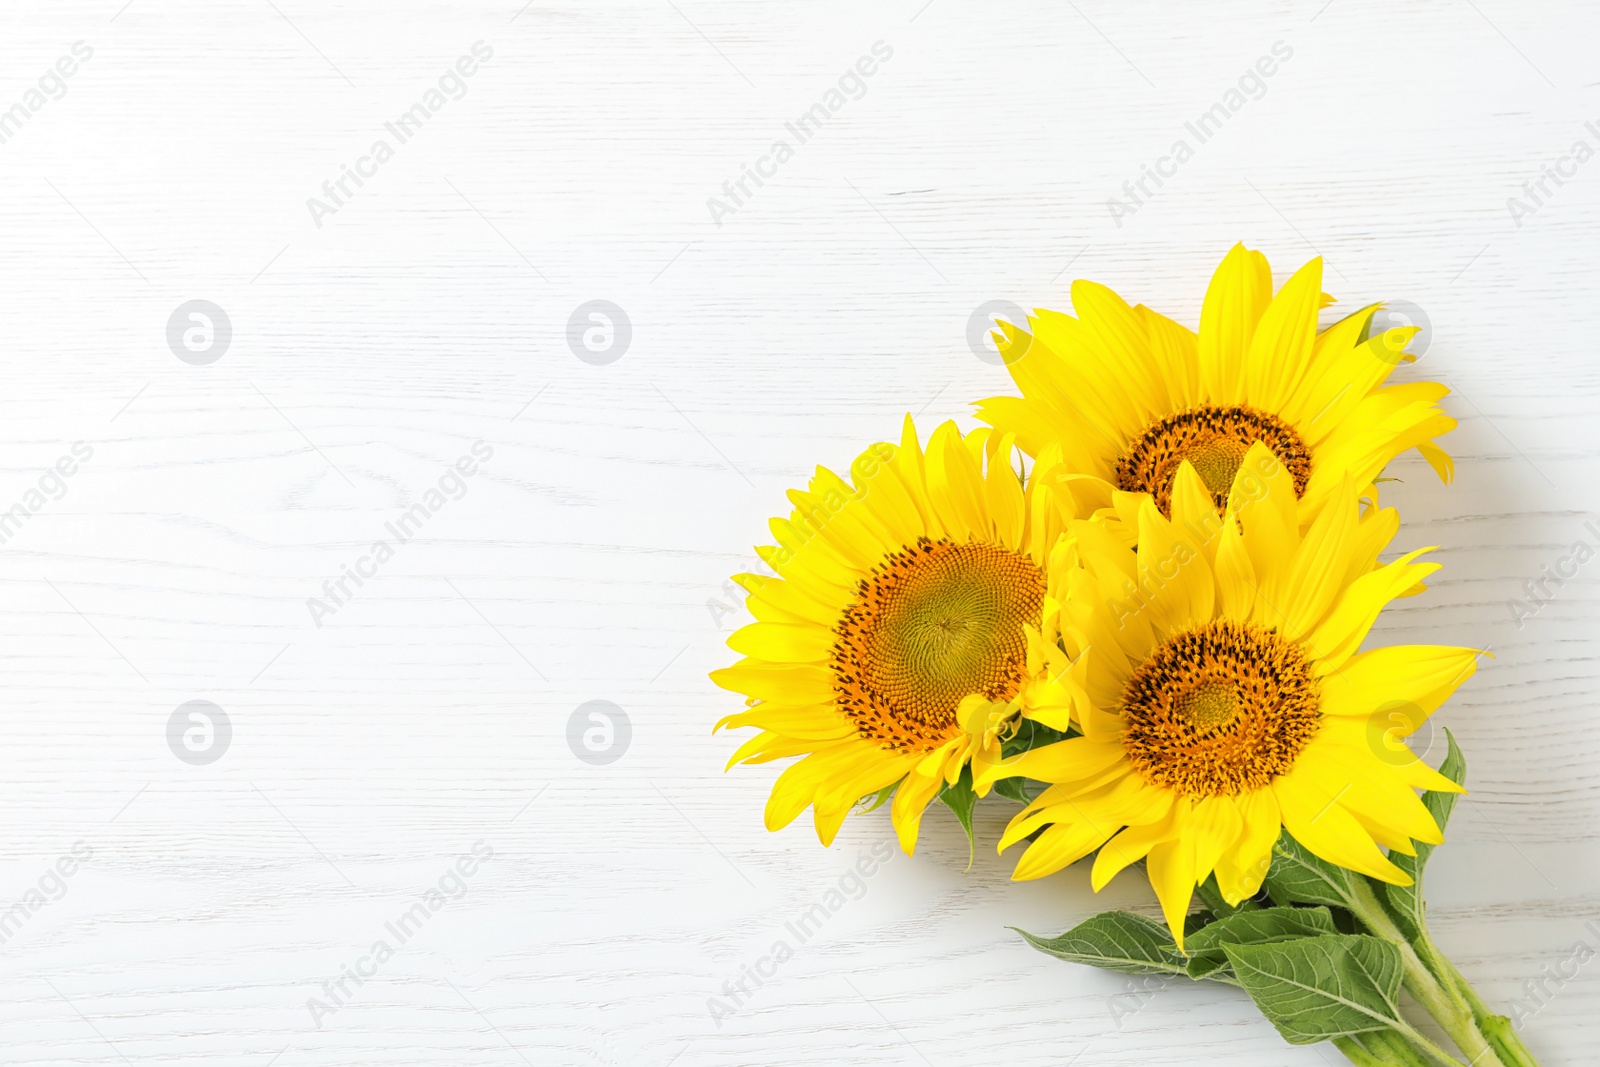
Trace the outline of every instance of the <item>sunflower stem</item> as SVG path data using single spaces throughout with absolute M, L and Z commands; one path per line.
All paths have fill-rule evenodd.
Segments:
M 1407 1023 L 1402 1022 L 1395 1032 L 1413 1047 L 1445 1067 L 1468 1067 Z M 1484 1053 L 1491 1058 L 1487 1061 L 1473 1058 L 1471 1067 L 1485 1067 L 1486 1063 L 1499 1063 L 1493 1057 L 1493 1053 L 1485 1046 Z
M 1394 1031 L 1378 1031 L 1362 1035 L 1362 1040 L 1371 1054 L 1384 1056 L 1383 1062 L 1394 1067 L 1431 1067 L 1429 1059 L 1401 1034 Z
M 1431 937 L 1431 932 L 1424 926 L 1418 937 L 1417 946 L 1421 954 L 1428 959 L 1435 974 L 1446 984 L 1454 988 L 1469 1007 L 1477 1027 L 1507 1067 L 1541 1067 L 1516 1034 L 1511 1019 L 1492 1011 L 1460 971 L 1440 950 Z
M 1479 1029 L 1475 1014 L 1453 981 L 1441 980 L 1424 962 L 1378 898 L 1370 881 L 1362 876 L 1351 879 L 1353 894 L 1350 904 L 1355 915 L 1372 933 L 1396 945 L 1401 952 L 1405 987 L 1415 1000 L 1428 1012 L 1475 1067 L 1508 1067 Z M 1423 1036 L 1413 1032 L 1404 1035 L 1415 1043 Z M 1420 1045 L 1424 1050 L 1434 1054 L 1426 1045 Z M 1523 1067 L 1513 1062 L 1509 1067 Z
M 1333 1044 L 1357 1067 L 1411 1067 L 1410 1064 L 1388 1058 L 1381 1058 L 1350 1037 L 1333 1038 Z

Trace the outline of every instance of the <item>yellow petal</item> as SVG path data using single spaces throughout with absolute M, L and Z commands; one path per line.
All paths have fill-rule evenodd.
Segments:
M 1387 724 L 1389 711 L 1403 714 L 1407 722 L 1390 724 L 1401 728 L 1402 738 L 1413 731 L 1475 672 L 1479 651 L 1465 647 L 1405 645 L 1382 648 L 1360 653 L 1323 679 L 1322 714 L 1330 716 L 1381 716 Z
M 1364 828 L 1340 805 L 1338 792 L 1325 789 L 1302 773 L 1298 764 L 1294 769 L 1274 780 L 1272 787 L 1281 809 L 1284 827 L 1306 848 L 1324 860 L 1393 884 L 1411 885 L 1411 878 L 1387 859 Z
M 717 725 L 717 729 L 756 727 L 784 738 L 815 741 L 841 740 L 855 735 L 857 731 L 853 722 L 831 705 L 786 706 L 763 703 L 749 710 L 724 717 Z
M 1431 549 L 1423 548 L 1407 554 L 1387 565 L 1358 578 L 1345 589 L 1326 618 L 1303 640 L 1317 658 L 1317 670 L 1324 675 L 1339 668 L 1356 652 L 1383 608 L 1393 599 L 1439 568 L 1438 564 L 1413 562 L 1421 555 Z
M 1011 450 L 1008 443 L 1004 456 L 991 463 L 983 482 L 984 496 L 990 535 L 1001 544 L 1013 550 L 1021 549 L 1027 514 L 1024 490 L 1010 464 Z M 1011 435 L 1005 435 L 1008 442 Z
M 1374 304 L 1358 310 L 1318 333 L 1313 343 L 1310 367 L 1278 410 L 1281 416 L 1298 427 L 1305 424 L 1354 387 L 1348 378 L 1342 379 L 1329 373 L 1330 364 L 1344 356 L 1357 346 L 1361 334 L 1373 314 L 1382 305 Z M 1378 383 L 1369 381 L 1367 388 Z
M 710 679 L 720 687 L 763 700 L 790 705 L 830 703 L 834 698 L 833 673 L 825 668 L 808 665 L 774 665 L 748 660 L 734 666 L 710 672 Z
M 1184 942 L 1184 923 L 1196 884 L 1196 869 L 1193 840 L 1185 837 L 1156 844 L 1150 850 L 1147 863 L 1147 873 L 1159 900 L 1169 928 L 1180 951 Z
M 1139 304 L 1136 309 L 1144 323 L 1157 376 L 1166 385 L 1173 410 L 1186 410 L 1202 403 L 1196 334 L 1180 324 Z
M 1158 510 L 1152 498 L 1145 497 L 1139 514 L 1138 587 L 1146 599 L 1146 608 L 1159 632 L 1168 633 L 1190 628 L 1211 620 L 1214 606 L 1215 580 L 1203 555 Z
M 1294 556 L 1286 581 L 1278 589 L 1288 633 L 1294 636 L 1306 635 L 1321 621 L 1345 586 L 1348 570 L 1346 561 L 1352 546 L 1357 526 L 1357 496 L 1355 487 L 1346 482 L 1341 493 L 1327 503 L 1311 525 Z
M 891 818 L 903 851 L 908 855 L 914 854 L 922 817 L 927 807 L 943 784 L 942 779 L 913 773 L 908 776 L 896 792 L 891 806 Z
M 1244 401 L 1243 363 L 1258 323 L 1272 298 L 1270 268 L 1265 257 L 1238 244 L 1229 251 L 1213 276 L 1202 306 L 1197 351 L 1202 389 L 1213 403 L 1232 404 Z
M 1119 742 L 1106 743 L 1083 737 L 1077 737 L 1040 747 L 984 769 L 980 779 L 975 775 L 975 785 L 987 786 L 1004 778 L 1025 777 L 1049 783 L 1074 783 L 1096 778 L 1125 757 L 1125 750 Z
M 1125 429 L 1132 430 L 1173 407 L 1166 382 L 1151 351 L 1145 320 L 1113 291 L 1106 286 L 1079 279 L 1071 286 L 1071 298 L 1081 326 L 1079 337 L 1096 352 L 1096 363 L 1103 367 L 1115 369 L 1114 382 L 1121 386 L 1127 402 Z
M 1275 795 L 1269 787 L 1236 797 L 1236 804 L 1242 820 L 1242 830 L 1235 842 L 1218 860 L 1215 871 L 1219 888 L 1228 904 L 1235 906 L 1258 892 L 1271 864 L 1273 849 L 1281 834 L 1281 816 Z
M 768 830 L 775 831 L 785 827 L 810 805 L 819 786 L 861 746 L 858 742 L 851 741 L 836 745 L 821 748 L 785 769 L 775 783 L 765 810 L 765 824 Z
M 1256 575 L 1237 522 L 1232 514 L 1227 514 L 1219 534 L 1215 557 L 1215 572 L 1218 602 L 1215 609 L 1219 617 L 1242 621 L 1251 620 L 1255 611 L 1257 592 Z
M 768 576 L 749 574 L 733 575 L 733 580 L 747 591 L 746 607 L 756 619 L 766 621 L 789 622 L 807 621 L 832 629 L 839 619 L 840 607 L 831 606 L 812 597 L 799 585 Z
M 1114 454 L 1147 422 L 1129 394 L 1149 390 L 1140 368 L 1112 363 L 1091 332 L 1076 317 L 1040 308 L 1029 322 L 1036 339 L 1028 359 L 1008 365 L 1023 394 L 1031 397 L 1042 385 L 1052 391 L 1059 403 L 1092 431 L 1085 443 L 1099 446 L 1100 450 Z
M 1360 753 L 1337 746 L 1313 743 L 1300 757 L 1295 770 L 1306 782 L 1337 798 L 1339 806 L 1362 818 L 1367 825 L 1378 824 L 1408 838 L 1433 844 L 1443 843 L 1443 836 L 1436 822 L 1416 794 L 1393 773 L 1392 768 L 1373 753 Z
M 1021 881 L 1035 879 L 1054 873 L 1086 856 L 1105 841 L 1115 829 L 1082 822 L 1074 823 L 1057 823 L 1048 827 L 1029 847 L 1020 858 L 1012 876 L 1012 880 Z
M 1252 335 L 1244 369 L 1246 402 L 1262 410 L 1275 411 L 1280 409 L 1309 367 L 1316 330 L 1321 291 L 1322 262 L 1319 256 L 1311 260 L 1292 276 L 1264 311 Z
M 1228 511 L 1237 518 L 1242 533 L 1245 549 L 1258 582 L 1257 609 L 1271 609 L 1276 599 L 1272 585 L 1288 573 L 1289 564 L 1298 545 L 1298 507 L 1292 476 L 1263 443 L 1257 442 L 1248 450 L 1229 492 Z
M 1185 459 L 1181 463 L 1172 481 L 1170 515 L 1172 524 L 1209 564 L 1214 560 L 1218 536 L 1224 524 L 1224 516 L 1218 514 L 1211 494 L 1189 460 Z
M 1098 854 L 1091 875 L 1091 886 L 1097 893 L 1121 870 L 1145 857 L 1156 844 L 1179 837 L 1186 826 L 1191 806 L 1187 801 L 1171 804 L 1163 816 L 1148 823 L 1129 826 L 1107 841 Z
M 819 626 L 803 624 L 791 625 L 767 622 L 758 622 L 742 628 L 730 636 L 727 642 L 730 648 L 750 657 L 783 663 L 812 663 L 828 660 L 836 637 L 832 631 Z
M 880 443 L 865 451 L 853 462 L 851 470 L 862 504 L 871 512 L 887 533 L 889 543 L 895 547 L 913 543 L 926 533 L 925 525 L 913 499 L 894 469 L 895 447 L 886 443 Z
M 1210 875 L 1224 851 L 1233 845 L 1240 835 L 1243 825 L 1240 811 L 1232 796 L 1213 796 L 1197 801 L 1191 823 L 1190 833 L 1194 841 L 1194 875 L 1197 881 L 1202 881 Z
M 953 422 L 946 422 L 937 427 L 930 439 L 926 456 L 928 487 L 930 498 L 948 535 L 959 541 L 964 541 L 974 536 L 987 537 L 988 531 L 981 496 L 981 473 L 969 452 L 964 447 L 961 435 Z

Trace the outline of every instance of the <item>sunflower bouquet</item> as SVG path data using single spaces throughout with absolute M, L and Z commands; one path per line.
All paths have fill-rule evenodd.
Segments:
M 1434 440 L 1454 427 L 1435 382 L 1388 383 L 1417 329 L 1371 330 L 1377 303 L 1321 329 L 1322 261 L 1311 260 L 1274 293 L 1266 257 L 1236 245 L 1212 277 L 1197 332 L 1090 281 L 1072 285 L 1074 315 L 1040 310 L 1024 327 L 1005 324 L 995 340 L 1021 394 L 978 402 L 979 430 L 943 423 L 924 439 L 908 416 L 898 442 L 872 445 L 843 477 L 821 467 L 759 553 L 771 573 L 737 575 L 753 619 L 727 642 L 743 659 L 711 676 L 747 703 L 717 726 L 754 728 L 730 765 L 799 757 L 778 776 L 764 812 L 768 830 L 783 829 L 809 807 L 819 840 L 829 845 L 849 812 L 884 806 L 907 854 L 933 801 L 952 809 L 972 842 L 974 806 L 991 793 L 1018 806 L 997 847 L 1023 846 L 1013 878 L 1040 879 L 1091 856 L 1093 889 L 1142 862 L 1165 922 L 1126 912 L 1101 913 L 1057 937 L 1021 936 L 1051 956 L 1113 970 L 1237 986 L 1292 1045 L 1328 1042 L 1363 1067 L 1538 1067 L 1505 1016 L 1493 1013 L 1433 942 L 1420 883 L 1464 781 L 1464 759 L 1453 738 L 1437 771 L 1404 742 L 1475 671 L 1478 649 L 1438 646 L 1361 647 L 1388 602 L 1420 593 L 1437 567 L 1421 549 L 1384 562 L 1400 518 L 1377 500 L 1382 471 L 1401 452 L 1415 448 L 1447 483 L 1453 464 Z M 1442 1047 L 1401 1011 L 1402 988 L 1456 1048 Z

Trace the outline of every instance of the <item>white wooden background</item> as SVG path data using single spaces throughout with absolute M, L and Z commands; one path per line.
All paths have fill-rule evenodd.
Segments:
M 1132 874 L 1095 899 L 1082 868 L 1021 886 L 987 846 L 971 870 L 953 817 L 930 815 L 918 857 L 893 859 L 730 1018 L 712 1019 L 707 1006 L 890 831 L 884 813 L 851 821 L 829 851 L 803 825 L 769 836 L 759 815 L 776 767 L 720 771 L 736 740 L 708 731 L 737 701 L 705 680 L 739 615 L 712 611 L 790 486 L 897 429 L 901 413 L 968 420 L 969 402 L 1009 384 L 967 346 L 968 317 L 987 300 L 1062 307 L 1071 278 L 1089 276 L 1193 323 L 1211 267 L 1236 239 L 1267 251 L 1281 276 L 1317 252 L 1343 305 L 1403 298 L 1432 322 L 1418 373 L 1449 382 L 1459 479 L 1444 490 L 1413 454 L 1397 465 L 1404 546 L 1438 543 L 1446 569 L 1429 594 L 1396 610 L 1382 638 L 1489 645 L 1497 655 L 1442 716 L 1468 750 L 1473 788 L 1430 879 L 1439 938 L 1490 998 L 1505 1005 L 1582 940 L 1600 946 L 1600 734 L 1594 562 L 1519 629 L 1506 604 L 1581 539 L 1600 506 L 1600 162 L 1585 163 L 1519 226 L 1505 203 L 1600 121 L 1600 16 L 1577 0 L 977 3 L 489 2 L 247 0 L 5 0 L 0 6 L 0 110 L 20 102 L 79 40 L 94 53 L 0 150 L 0 510 L 22 501 L 78 440 L 94 454 L 0 549 L 0 912 L 43 885 L 54 896 L 0 945 L 0 1061 L 19 1064 L 426 1065 L 1148 1064 L 1312 1067 L 1338 1059 L 1328 1048 L 1291 1049 L 1231 990 L 1141 986 L 1034 954 L 1005 925 L 1055 933 L 1098 909 L 1152 903 Z M 305 204 L 481 40 L 494 57 L 320 229 Z M 321 628 L 306 604 L 480 440 L 494 457 Z M 893 56 L 744 206 L 715 225 L 706 205 L 881 40 Z M 1293 57 L 1121 227 L 1105 206 L 1281 40 Z M 479 840 L 495 856 L 334 1013 L 314 1021 L 307 1005 Z M 1547 1066 L 1591 1063 L 1600 1032 L 1600 968 L 1582 968 L 1524 1030 Z M 191 366 L 167 347 L 168 316 L 194 298 L 225 308 L 234 337 L 220 360 Z M 226 709 L 233 741 L 211 765 L 180 762 L 166 741 L 173 709 L 200 698 Z M 600 298 L 626 309 L 632 344 L 606 366 L 579 360 L 565 340 L 573 309 Z M 625 709 L 632 742 L 614 763 L 589 765 L 568 747 L 568 717 L 592 699 Z M 48 871 L 76 843 L 92 857 L 58 889 Z M 1009 810 L 998 801 L 979 815 L 991 843 Z

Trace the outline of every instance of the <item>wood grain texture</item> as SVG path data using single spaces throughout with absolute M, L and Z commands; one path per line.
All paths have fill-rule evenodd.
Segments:
M 1396 465 L 1403 547 L 1440 544 L 1438 582 L 1385 620 L 1380 638 L 1480 644 L 1496 654 L 1443 717 L 1467 749 L 1473 790 L 1432 870 L 1438 936 L 1489 998 L 1504 1004 L 1569 954 L 1600 913 L 1599 561 L 1519 627 L 1506 602 L 1567 552 L 1599 510 L 1600 162 L 1585 162 L 1518 225 L 1505 203 L 1600 124 L 1593 74 L 1600 20 L 1590 4 L 1458 0 L 1158 3 L 623 3 L 10 0 L 0 10 L 0 113 L 19 102 L 78 40 L 94 53 L 0 148 L 3 511 L 80 440 L 94 455 L 0 547 L 7 709 L 0 721 L 0 906 L 25 898 L 77 841 L 93 856 L 0 946 L 0 1060 L 17 1064 L 436 1065 L 1317 1065 L 1333 1051 L 1288 1048 L 1238 994 L 1183 985 L 1144 987 L 1035 954 L 1003 926 L 1055 933 L 1100 908 L 1152 904 L 1132 875 L 1094 898 L 1082 869 L 1014 886 L 1008 858 L 982 848 L 970 873 L 956 821 L 931 815 L 918 856 L 889 861 L 729 1019 L 706 1006 L 890 834 L 883 814 L 852 820 L 828 851 L 802 826 L 769 836 L 759 822 L 773 767 L 720 773 L 733 742 L 708 731 L 733 700 L 705 681 L 739 615 L 712 611 L 789 486 L 897 431 L 901 413 L 969 420 L 970 401 L 1009 387 L 965 342 L 969 315 L 986 300 L 1061 307 L 1073 277 L 1094 277 L 1191 323 L 1217 257 L 1242 238 L 1287 271 L 1319 252 L 1341 306 L 1404 298 L 1432 325 L 1419 374 L 1448 381 L 1459 479 L 1443 489 L 1413 454 Z M 479 441 L 494 454 L 348 604 L 316 626 L 306 606 Z M 481 40 L 494 55 L 320 227 L 306 207 Z M 1279 41 L 1293 56 L 1119 226 L 1107 206 Z M 494 855 L 333 1013 L 314 1022 L 308 1007 L 479 840 Z M 893 55 L 720 226 L 707 207 L 881 40 Z M 1600 980 L 1585 967 L 1525 1027 L 1548 1067 L 1589 1062 L 1600 1039 Z M 193 367 L 167 348 L 168 316 L 197 297 L 225 308 L 235 335 L 219 362 Z M 226 709 L 234 739 L 217 763 L 190 767 L 167 747 L 168 717 L 195 698 Z M 567 347 L 567 317 L 595 298 L 624 307 L 634 335 L 622 359 L 592 366 Z M 600 698 L 626 709 L 632 745 L 609 766 L 580 762 L 566 742 L 573 709 Z M 991 842 L 1006 818 L 999 801 L 977 816 Z

